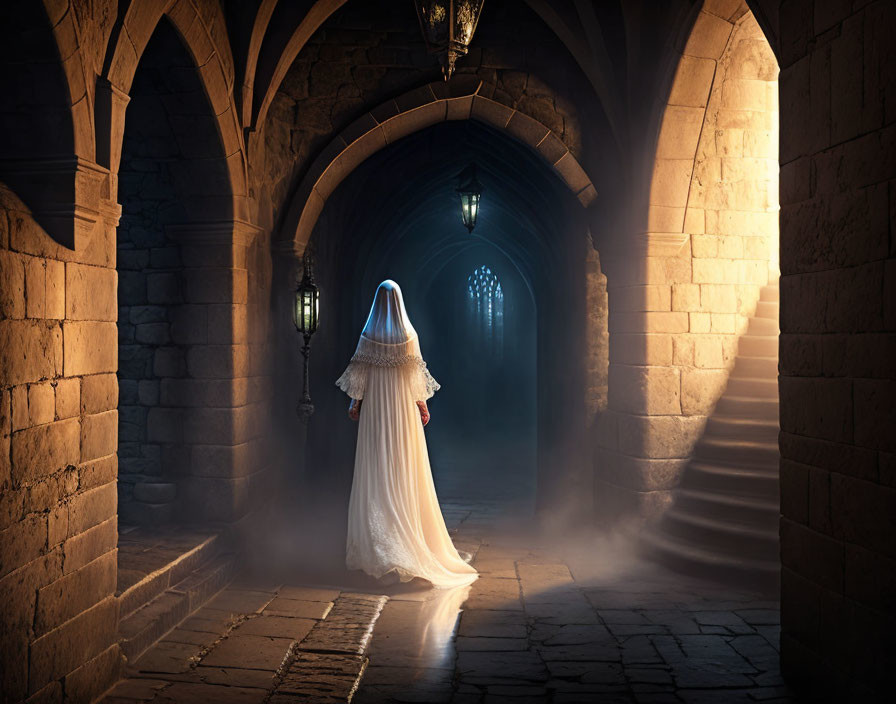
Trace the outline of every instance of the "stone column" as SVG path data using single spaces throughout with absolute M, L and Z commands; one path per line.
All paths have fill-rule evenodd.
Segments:
M 658 287 L 655 275 L 648 284 L 648 275 L 660 269 L 665 277 L 675 277 L 675 267 L 660 264 L 669 254 L 681 248 L 681 238 L 647 235 L 639 238 L 629 248 L 607 251 L 601 259 L 607 273 L 609 308 L 609 342 L 608 405 L 599 422 L 595 496 L 598 520 L 608 524 L 622 516 L 634 517 L 639 524 L 658 518 L 671 501 L 671 492 L 702 425 L 681 416 L 679 371 L 673 368 L 673 333 L 687 331 L 687 314 L 670 312 L 670 283 Z
M 180 242 L 184 302 L 176 311 L 171 330 L 171 341 L 181 349 L 186 377 L 161 379 L 159 405 L 149 413 L 149 435 L 182 448 L 175 459 L 182 469 L 177 498 L 184 518 L 226 523 L 237 521 L 250 510 L 253 484 L 261 479 L 261 471 L 253 461 L 267 426 L 267 406 L 253 397 L 250 387 L 251 372 L 248 327 L 248 285 L 247 254 L 260 232 L 258 227 L 239 221 L 182 224 L 168 228 L 173 240 Z
M 64 231 L 79 232 L 86 221 L 75 224 L 76 212 L 90 210 L 95 223 L 75 238 L 76 250 L 58 244 L 59 233 L 48 232 L 7 184 L 0 184 L 0 410 L 0 595 L 4 610 L 0 641 L 5 666 L 0 673 L 0 688 L 6 700 L 59 700 L 64 689 L 68 698 L 90 702 L 118 677 L 121 656 L 116 640 L 118 609 L 116 597 L 117 361 L 115 231 L 120 207 L 100 194 L 109 192 L 107 172 L 91 163 L 85 167 L 99 179 L 86 203 L 76 198 Z

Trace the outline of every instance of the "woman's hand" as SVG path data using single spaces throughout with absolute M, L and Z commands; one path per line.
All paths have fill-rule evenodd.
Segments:
M 425 426 L 427 425 L 430 419 L 430 414 L 427 406 L 424 401 L 417 401 L 416 404 L 420 412 L 422 424 Z
M 349 407 L 348 411 L 348 415 L 351 420 L 355 421 L 359 420 L 360 413 L 360 409 L 362 401 L 353 399 Z

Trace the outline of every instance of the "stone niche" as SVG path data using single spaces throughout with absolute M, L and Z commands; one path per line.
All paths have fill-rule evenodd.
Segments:
M 230 519 L 245 502 L 234 497 L 247 494 L 246 486 L 235 486 L 232 444 L 245 438 L 245 384 L 248 359 L 245 343 L 248 288 L 247 249 L 256 229 L 233 221 L 232 189 L 215 116 L 195 64 L 172 25 L 164 18 L 150 38 L 134 79 L 127 109 L 118 181 L 122 215 L 117 237 L 119 364 L 119 494 L 121 523 L 165 523 L 173 520 Z M 218 447 L 216 466 L 225 476 L 212 486 L 197 480 L 194 469 L 210 464 L 197 445 Z

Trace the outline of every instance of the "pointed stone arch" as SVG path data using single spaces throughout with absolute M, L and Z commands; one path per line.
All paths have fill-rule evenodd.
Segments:
M 133 2 L 129 7 L 123 19 L 100 90 L 107 97 L 98 99 L 98 123 L 108 127 L 108 132 L 102 136 L 109 143 L 98 146 L 98 152 L 103 154 L 111 171 L 116 173 L 120 160 L 127 98 L 141 57 L 151 36 L 162 17 L 166 15 L 181 37 L 196 66 L 214 113 L 227 166 L 233 198 L 233 213 L 236 218 L 247 219 L 248 181 L 243 138 L 233 97 L 234 75 L 233 60 L 226 34 L 223 14 L 218 3 L 203 4 L 204 14 L 189 0 L 176 0 L 168 6 L 160 3 Z
M 26 204 L 41 227 L 57 243 L 71 250 L 91 234 L 99 216 L 101 183 L 105 170 L 96 168 L 92 103 L 79 46 L 77 22 L 67 4 L 48 2 L 5 2 L 0 10 L 0 40 L 3 44 L 0 72 L 5 98 L 0 113 L 3 137 L 0 147 L 0 176 Z
M 440 122 L 467 119 L 478 120 L 506 132 L 538 153 L 587 209 L 598 195 L 591 179 L 558 135 L 546 126 L 529 116 L 492 99 L 495 87 L 475 78 L 468 80 L 460 76 L 447 83 L 433 82 L 388 101 L 362 115 L 333 139 L 312 164 L 296 190 L 277 238 L 281 242 L 290 242 L 296 251 L 302 251 L 309 239 L 326 201 L 339 184 L 364 160 L 386 146 L 408 135 Z
M 760 291 L 777 269 L 777 60 L 747 2 L 704 1 L 685 44 L 662 113 L 650 184 L 646 229 L 636 233 L 613 254 L 615 272 L 609 277 L 610 331 L 609 407 L 602 424 L 597 482 L 607 515 L 630 512 L 646 523 L 659 518 L 670 504 L 681 474 L 726 383 L 738 349 L 738 341 L 756 307 Z
M 255 438 L 247 422 L 253 410 L 239 391 L 248 374 L 249 257 L 260 232 L 242 219 L 240 192 L 234 192 L 234 158 L 242 159 L 241 149 L 231 153 L 221 129 L 222 108 L 210 93 L 210 76 L 216 76 L 213 54 L 200 61 L 197 46 L 188 44 L 187 16 L 178 14 L 173 10 L 158 17 L 128 86 L 130 105 L 122 125 L 120 162 L 116 170 L 123 213 L 118 232 L 120 365 L 120 383 L 154 388 L 149 404 L 142 404 L 123 393 L 119 407 L 128 444 L 119 445 L 120 517 L 129 522 L 163 522 L 182 518 L 189 507 L 200 506 L 206 520 L 235 521 L 248 511 L 247 478 L 238 475 L 244 466 L 237 460 Z M 150 306 L 159 325 L 152 334 L 132 311 Z M 139 499 L 142 491 L 163 491 L 167 499 L 163 507 Z M 135 456 L 135 442 L 152 458 Z M 204 20 L 195 12 L 190 28 Z M 200 500 L 213 492 L 217 501 Z

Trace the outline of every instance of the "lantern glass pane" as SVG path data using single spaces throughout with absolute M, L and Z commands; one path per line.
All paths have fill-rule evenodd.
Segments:
M 471 225 L 475 225 L 477 213 L 477 204 L 478 200 L 475 193 L 465 192 L 460 194 L 462 209 L 462 219 L 465 226 L 470 227 Z
M 302 310 L 303 332 L 307 332 L 311 330 L 312 324 L 312 311 L 311 304 L 312 292 L 308 290 L 302 290 Z

